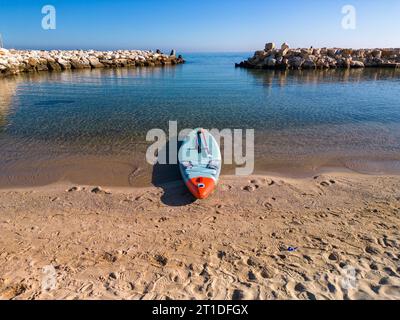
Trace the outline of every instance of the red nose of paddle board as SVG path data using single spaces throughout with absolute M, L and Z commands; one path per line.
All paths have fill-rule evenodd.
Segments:
M 213 179 L 212 178 L 202 177 L 198 177 L 190 179 L 189 179 L 186 184 L 188 188 L 195 198 L 200 199 L 204 199 L 208 197 L 213 191 L 215 188 L 215 183 Z

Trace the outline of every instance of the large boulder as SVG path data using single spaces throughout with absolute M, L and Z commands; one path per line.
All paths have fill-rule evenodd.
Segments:
M 365 66 L 363 62 L 359 61 L 351 61 L 350 66 L 353 68 L 364 68 Z
M 337 60 L 334 58 L 330 57 L 326 57 L 325 60 L 325 67 L 328 68 L 336 68 L 337 66 Z
M 259 51 L 255 51 L 254 57 L 257 58 L 264 58 L 267 54 L 267 52 L 263 50 L 257 50 Z
M 79 69 L 90 68 L 90 64 L 88 60 L 86 59 L 82 59 L 74 58 L 70 60 L 71 66 L 74 69 Z
M 48 60 L 47 65 L 49 70 L 52 71 L 61 71 L 62 69 L 60 65 L 61 64 L 59 64 L 53 60 Z
M 66 70 L 71 69 L 71 63 L 68 61 L 61 58 L 59 58 L 58 57 L 57 62 L 60 66 L 62 70 Z
M 8 55 L 10 53 L 9 50 L 8 50 L 4 48 L 0 48 L 0 56 Z
M 335 57 L 337 52 L 337 50 L 335 49 L 327 49 L 327 55 L 331 57 Z
M 353 53 L 353 49 L 344 49 L 341 51 L 342 55 L 348 56 L 351 56 Z
M 48 59 L 40 58 L 39 57 L 38 62 L 36 66 L 36 70 L 39 71 L 47 71 L 49 70 L 47 60 Z
M 128 59 L 122 58 L 118 58 L 120 59 L 115 59 L 113 60 L 113 64 L 118 67 L 124 67 L 128 66 Z
M 373 50 L 375 51 L 371 51 L 373 52 L 371 53 L 374 58 L 381 58 L 382 56 L 382 51 L 380 50 Z
M 312 54 L 312 55 L 316 56 L 319 56 L 321 53 L 321 49 L 313 49 Z
M 104 64 L 100 62 L 100 61 L 97 57 L 93 56 L 90 56 L 88 59 L 89 63 L 92 68 L 103 68 L 104 66 Z
M 279 64 L 279 68 L 286 69 L 289 67 L 289 62 L 287 58 L 283 57 Z
M 285 42 L 281 45 L 281 50 L 289 49 L 290 48 L 288 44 Z
M 275 66 L 277 61 L 276 60 L 276 59 L 271 56 L 267 58 L 265 62 L 266 62 L 266 66 L 270 68 L 274 67 Z
M 364 58 L 365 54 L 365 50 L 361 49 L 357 49 L 359 50 L 354 50 L 352 55 L 353 57 L 362 58 L 360 59 Z
M 179 55 L 176 61 L 178 62 L 176 63 L 183 64 L 186 62 L 183 57 L 182 55 Z
M 19 73 L 20 71 L 20 66 L 19 64 L 15 64 L 11 63 L 11 65 L 10 63 L 4 71 L 3 69 L 3 73 L 7 75 L 15 75 Z
M 287 55 L 288 54 L 290 49 L 288 48 L 282 48 L 279 52 L 278 50 L 278 55 L 283 57 Z
M 31 57 L 30 57 L 27 62 L 30 66 L 35 67 L 37 67 L 35 66 L 39 63 L 38 59 Z
M 308 58 L 309 55 L 312 55 L 313 51 L 313 49 L 301 49 L 300 54 L 300 56 L 304 58 Z
M 382 50 L 382 52 L 381 57 L 385 59 L 396 59 L 397 55 L 395 50 L 391 49 L 384 49 L 386 50 Z
M 352 60 L 349 58 L 338 58 L 337 61 L 337 66 L 341 68 L 350 68 L 352 64 Z
M 317 66 L 315 62 L 310 58 L 309 58 L 305 60 L 301 66 L 302 68 L 307 69 L 315 69 Z
M 265 51 L 267 51 L 275 49 L 275 44 L 273 43 L 266 43 L 265 47 Z
M 301 57 L 297 56 L 292 56 L 294 57 L 290 57 L 288 61 L 290 67 L 294 69 L 300 69 L 302 66 L 305 60 Z

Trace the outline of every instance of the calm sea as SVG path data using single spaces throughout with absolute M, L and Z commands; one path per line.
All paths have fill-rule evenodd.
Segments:
M 210 54 L 185 54 L 187 64 L 174 67 L 79 71 L 25 75 L 0 80 L 0 186 L 42 184 L 63 180 L 76 182 L 118 185 L 135 185 L 135 179 L 142 181 L 152 171 L 143 158 L 146 147 L 145 135 L 150 128 L 167 129 L 169 120 L 176 120 L 180 129 L 197 127 L 225 129 L 230 128 L 254 129 L 256 134 L 256 172 L 313 173 L 324 168 L 337 167 L 369 173 L 400 173 L 400 70 L 383 69 L 310 71 L 258 71 L 233 68 L 235 63 L 249 57 L 251 53 L 214 53 Z

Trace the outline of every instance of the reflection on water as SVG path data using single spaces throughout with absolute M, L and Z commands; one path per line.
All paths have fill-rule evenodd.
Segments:
M 158 68 L 104 69 L 20 75 L 14 78 L 0 79 L 0 145 L 1 151 L 0 162 L 7 180 L 17 168 L 21 173 L 28 163 L 37 163 L 42 175 L 48 166 L 60 163 L 67 167 L 71 157 L 90 157 L 91 161 L 97 157 L 109 157 L 125 164 L 135 162 L 134 168 L 144 166 L 144 154 L 148 144 L 145 140 L 146 131 L 153 128 L 167 129 L 168 121 L 177 120 L 180 129 L 197 127 L 214 128 L 254 128 L 256 133 L 256 170 L 307 166 L 313 169 L 328 165 L 339 165 L 355 168 L 357 163 L 368 161 L 400 161 L 400 70 L 386 69 L 369 69 L 302 71 L 275 71 L 235 69 L 233 63 L 246 58 L 246 54 L 206 54 L 186 55 L 188 63 L 182 66 Z M 118 164 L 110 165 L 106 167 L 112 170 Z M 79 169 L 79 161 L 73 165 Z M 85 169 L 90 167 L 85 161 Z M 60 179 L 67 178 L 59 174 Z
M 12 100 L 16 92 L 17 87 L 19 80 L 18 78 L 13 78 L 11 79 L 7 79 L 7 81 L 1 81 L 1 78 L 0 81 L 0 132 L 2 132 L 7 124 L 7 117 L 11 111 L 10 109 L 11 109 Z
M 370 81 L 393 80 L 397 80 L 400 75 L 400 69 L 382 68 L 370 68 L 366 69 L 340 69 L 336 70 L 332 69 L 322 70 L 269 70 L 245 69 L 266 87 L 293 85 L 307 85 L 329 83 L 347 83 L 345 82 L 353 83 Z

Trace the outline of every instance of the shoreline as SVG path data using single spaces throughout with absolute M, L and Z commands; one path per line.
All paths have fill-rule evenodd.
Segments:
M 0 299 L 218 299 L 248 300 L 255 299 L 400 299 L 400 269 L 398 265 L 400 244 L 399 222 L 400 198 L 400 178 L 396 176 L 368 176 L 351 173 L 331 173 L 312 178 L 294 179 L 260 175 L 243 178 L 224 176 L 214 195 L 203 201 L 193 201 L 182 183 L 174 182 L 161 187 L 131 188 L 100 188 L 63 183 L 39 188 L 14 190 L 0 190 L 0 222 L 3 231 L 0 235 Z M 55 287 L 49 290 L 43 288 L 44 271 L 50 267 L 55 271 Z M 349 279 L 350 271 L 355 274 Z
M 58 184 L 90 185 L 108 188 L 137 188 L 158 187 L 165 184 L 178 182 L 182 180 L 178 165 L 150 165 L 140 160 L 140 156 L 133 160 L 131 155 L 121 156 L 76 156 L 72 156 L 43 160 L 27 159 L 23 161 L 4 163 L 2 173 L 0 177 L 0 190 L 19 188 L 25 189 L 43 187 Z M 382 175 L 400 176 L 400 159 L 361 159 L 345 162 L 341 161 L 320 159 L 320 163 L 316 162 L 310 163 L 306 161 L 296 163 L 287 160 L 281 163 L 269 162 L 262 158 L 257 160 L 252 175 L 269 175 L 279 177 L 283 179 L 311 179 L 317 175 L 335 173 L 364 175 L 371 177 Z M 235 165 L 223 165 L 221 177 L 235 177 Z M 237 177 L 246 179 L 246 175 Z
M 171 51 L 170 55 L 166 55 L 158 50 L 156 52 L 141 50 L 122 50 L 106 51 L 84 50 L 52 50 L 48 51 L 42 50 L 20 50 L 0 48 L 0 78 L 21 73 L 32 73 L 46 71 L 52 71 L 57 72 L 65 70 L 109 68 L 136 67 L 150 67 L 174 65 L 186 63 L 181 55 L 176 56 L 175 50 Z

